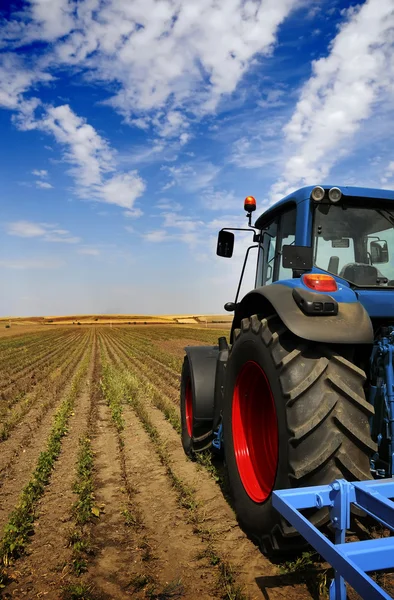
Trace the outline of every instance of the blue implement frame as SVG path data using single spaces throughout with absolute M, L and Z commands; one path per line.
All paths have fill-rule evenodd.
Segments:
M 350 526 L 350 509 L 352 503 L 377 520 L 384 526 L 394 531 L 394 491 L 394 478 L 350 483 L 341 479 L 327 485 L 281 490 L 273 492 L 273 505 L 285 519 L 293 525 L 299 532 L 335 570 L 335 576 L 330 587 L 330 600 L 346 600 L 346 580 L 363 599 L 371 600 L 388 600 L 392 598 L 366 573 L 394 568 L 394 537 L 387 537 L 363 541 L 345 542 L 346 531 Z M 300 509 L 328 507 L 333 528 L 335 532 L 334 544 L 304 517 Z

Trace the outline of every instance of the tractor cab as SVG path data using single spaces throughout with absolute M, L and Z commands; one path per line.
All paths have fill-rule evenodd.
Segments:
M 394 292 L 394 195 L 392 191 L 344 187 L 317 187 L 300 189 L 276 204 L 258 218 L 252 229 L 254 233 L 254 241 L 258 241 L 258 256 L 255 288 L 278 282 L 294 285 L 290 280 L 297 279 L 309 272 L 319 274 L 327 273 L 335 280 L 333 284 L 328 278 L 319 280 L 325 282 L 325 287 L 335 291 L 346 286 L 358 294 L 362 303 L 364 302 L 371 317 L 392 316 L 388 304 L 394 303 L 394 293 L 381 300 L 377 312 L 371 303 L 370 298 L 376 298 L 376 294 L 367 293 L 381 290 Z M 228 229 L 223 229 L 219 234 L 217 252 L 220 256 L 231 257 L 235 237 Z M 245 206 L 247 212 L 251 204 L 248 196 Z M 227 252 L 222 252 L 225 237 Z M 235 303 L 229 303 L 231 310 L 235 308 Z M 295 285 L 303 285 L 304 279 Z M 248 212 L 249 223 L 252 213 Z M 227 251 L 231 246 L 231 254 Z

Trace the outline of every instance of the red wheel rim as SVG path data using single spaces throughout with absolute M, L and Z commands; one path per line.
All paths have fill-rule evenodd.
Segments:
M 190 437 L 192 437 L 193 425 L 193 416 L 192 393 L 191 380 L 189 376 L 186 383 L 185 394 L 185 411 L 186 423 L 187 431 Z
M 238 375 L 234 389 L 232 411 L 232 432 L 236 463 L 241 480 L 248 496 L 256 503 L 262 503 L 268 498 L 273 489 L 275 481 L 278 461 L 278 431 L 276 411 L 274 401 L 269 383 L 264 372 L 257 363 L 249 361 L 243 367 Z

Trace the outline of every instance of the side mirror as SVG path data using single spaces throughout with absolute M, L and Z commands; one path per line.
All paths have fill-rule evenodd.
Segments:
M 371 264 L 377 264 L 386 263 L 389 261 L 389 257 L 387 241 L 381 240 L 383 241 L 371 241 L 370 246 Z
M 235 311 L 236 305 L 236 303 L 234 302 L 228 302 L 224 305 L 224 309 L 228 312 L 232 312 Z
M 218 235 L 217 250 L 216 252 L 218 256 L 229 258 L 231 258 L 233 254 L 234 242 L 234 235 L 232 232 L 221 230 Z

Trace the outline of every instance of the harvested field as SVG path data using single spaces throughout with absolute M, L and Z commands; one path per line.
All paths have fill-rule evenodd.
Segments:
M 37 327 L 0 338 L 0 472 L 1 578 L 3 598 L 27 598 L 104 600 L 129 598 L 171 599 L 301 599 L 326 597 L 327 565 L 316 562 L 312 552 L 289 564 L 276 565 L 264 556 L 238 527 L 233 511 L 227 501 L 222 469 L 205 454 L 195 463 L 184 456 L 179 437 L 180 423 L 178 407 L 179 380 L 184 344 L 215 344 L 218 336 L 227 332 L 216 329 L 182 326 L 134 326 L 83 326 Z

